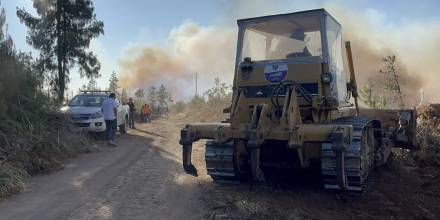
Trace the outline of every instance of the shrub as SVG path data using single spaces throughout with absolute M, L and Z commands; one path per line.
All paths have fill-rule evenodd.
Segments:
M 68 118 L 57 111 L 57 107 L 51 105 L 50 98 L 42 93 L 43 78 L 30 54 L 17 52 L 14 48 L 11 38 L 2 34 L 2 27 L 4 23 L 4 14 L 0 12 L 0 138 L 0 198 L 23 189 L 25 182 L 29 175 L 38 172 L 50 170 L 60 167 L 63 159 L 74 156 L 80 153 L 90 151 L 88 140 L 83 134 L 77 132 Z
M 181 113 L 184 112 L 186 106 L 185 102 L 181 101 L 177 101 L 173 107 L 174 107 L 174 111 L 177 113 Z
M 231 90 L 229 85 L 228 87 L 225 83 L 221 83 L 219 79 L 216 77 L 214 87 L 206 91 L 203 96 L 195 96 L 186 104 L 185 111 L 187 115 L 186 120 L 189 122 L 220 122 L 225 120 L 229 116 L 223 113 L 223 109 L 230 106 L 231 102 Z
M 424 167 L 440 167 L 440 104 L 431 104 L 422 106 L 418 109 L 418 113 L 417 140 L 420 150 L 415 154 L 415 158 L 419 166 Z

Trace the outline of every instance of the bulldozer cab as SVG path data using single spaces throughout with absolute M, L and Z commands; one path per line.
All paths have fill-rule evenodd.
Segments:
M 289 80 L 297 82 L 313 97 L 329 97 L 333 106 L 348 106 L 348 100 L 342 48 L 341 26 L 334 18 L 323 9 L 309 11 L 238 20 L 239 28 L 234 88 L 242 88 L 247 90 L 247 98 L 268 98 L 273 85 Z M 302 105 L 312 105 L 307 103 L 302 100 Z

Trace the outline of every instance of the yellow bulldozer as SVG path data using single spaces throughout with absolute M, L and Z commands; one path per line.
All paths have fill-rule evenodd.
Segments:
M 412 149 L 416 147 L 415 135 L 416 121 L 416 113 L 414 109 L 404 110 L 387 110 L 363 109 L 358 107 L 358 95 L 350 44 L 342 41 L 341 26 L 336 19 L 323 9 L 237 20 L 238 36 L 232 101 L 230 106 L 222 111 L 230 114 L 230 118 L 220 123 L 194 123 L 186 125 L 181 131 L 180 143 L 183 147 L 183 167 L 186 173 L 197 176 L 197 171 L 191 162 L 192 142 L 207 138 L 205 156 L 207 172 L 215 181 L 240 181 L 248 179 L 255 181 L 263 181 L 272 168 L 283 168 L 306 169 L 314 165 L 319 167 L 324 188 L 333 190 L 360 191 L 365 190 L 369 177 L 373 170 L 386 163 L 393 147 Z M 344 70 L 347 65 L 349 70 L 349 80 Z

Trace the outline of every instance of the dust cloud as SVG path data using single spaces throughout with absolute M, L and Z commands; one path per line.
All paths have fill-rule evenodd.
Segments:
M 383 78 L 379 72 L 383 65 L 382 58 L 389 55 L 396 55 L 406 100 L 408 107 L 417 104 L 421 99 L 419 91 L 423 89 L 425 102 L 440 102 L 439 91 L 437 84 L 440 80 L 440 62 L 438 62 L 440 50 L 440 21 L 414 21 L 396 24 L 390 21 L 385 13 L 372 9 L 357 10 L 338 4 L 326 2 L 318 4 L 298 3 L 293 3 L 287 6 L 283 5 L 281 0 L 272 1 L 269 8 L 267 1 L 257 0 L 251 4 L 247 1 L 224 1 L 224 13 L 217 25 L 207 26 L 202 26 L 194 22 L 188 21 L 173 29 L 163 47 L 134 47 L 127 50 L 127 56 L 119 61 L 123 75 L 121 79 L 121 87 L 132 89 L 167 83 L 176 93 L 177 98 L 184 99 L 190 97 L 194 94 L 194 74 L 199 72 L 199 91 L 205 90 L 211 86 L 214 78 L 218 77 L 224 82 L 232 84 L 235 54 L 237 30 L 235 20 L 241 18 L 279 13 L 285 13 L 314 8 L 325 8 L 342 24 L 344 40 L 351 40 L 355 66 L 359 87 L 364 86 L 370 78 L 375 82 L 381 82 Z

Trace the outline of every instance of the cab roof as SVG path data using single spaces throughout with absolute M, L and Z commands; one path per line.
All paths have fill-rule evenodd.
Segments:
M 249 24 L 271 20 L 275 20 L 280 18 L 289 17 L 300 17 L 303 15 L 312 15 L 323 16 L 325 15 L 329 17 L 333 20 L 340 26 L 340 23 L 329 13 L 324 9 L 320 9 L 316 9 L 289 13 L 272 15 L 257 17 L 241 19 L 237 20 L 237 23 L 239 26 Z

